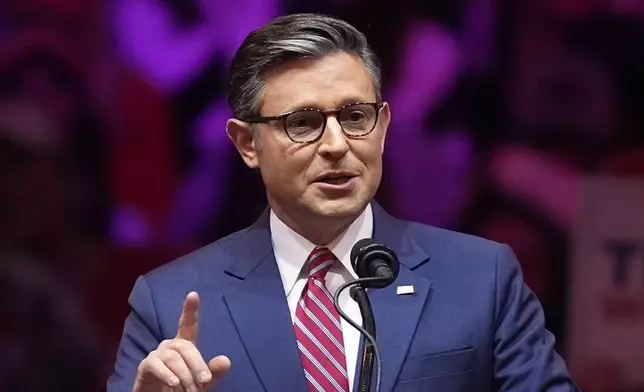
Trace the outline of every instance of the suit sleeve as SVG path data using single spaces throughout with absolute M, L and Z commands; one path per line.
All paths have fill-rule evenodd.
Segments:
M 114 370 L 107 383 L 107 392 L 131 392 L 139 364 L 151 351 L 155 350 L 162 340 L 155 309 L 150 289 L 144 277 L 140 276 L 137 280 L 129 298 L 131 311 L 124 324 L 124 329 L 118 350 Z
M 549 392 L 580 391 L 573 382 L 562 359 L 555 351 L 555 338 L 545 327 L 544 312 L 538 299 L 524 283 L 520 266 L 514 254 L 508 245 L 502 245 L 497 252 L 496 263 L 496 306 L 495 313 L 494 366 L 496 391 L 520 391 Z

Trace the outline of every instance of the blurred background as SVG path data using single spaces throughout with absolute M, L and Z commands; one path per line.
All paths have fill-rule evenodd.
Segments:
M 138 275 L 252 223 L 266 205 L 261 179 L 245 167 L 225 135 L 224 124 L 230 113 L 224 98 L 228 62 L 247 33 L 277 15 L 296 12 L 320 12 L 342 17 L 364 32 L 383 61 L 384 96 L 393 109 L 385 159 L 385 175 L 377 200 L 396 216 L 478 235 L 511 245 L 523 266 L 525 280 L 544 305 L 549 329 L 557 336 L 561 354 L 569 354 L 572 268 L 583 177 L 595 175 L 636 179 L 644 176 L 644 0 L 399 0 L 395 2 L 360 0 L 3 0 L 0 4 L 0 370 L 0 391 L 101 391 L 111 370 L 127 309 L 127 298 Z M 570 366 L 578 383 L 587 391 L 644 391 L 644 362 L 612 355 L 583 355 Z M 634 302 L 627 312 L 644 336 L 644 302 Z M 621 362 L 628 361 L 643 373 L 624 375 Z M 644 277 L 636 290 L 636 298 L 644 299 Z

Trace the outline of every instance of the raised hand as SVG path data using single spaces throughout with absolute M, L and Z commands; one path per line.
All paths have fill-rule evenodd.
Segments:
M 181 391 L 190 392 L 203 391 L 215 385 L 228 371 L 231 365 L 230 360 L 224 356 L 218 356 L 212 359 L 206 364 L 201 354 L 196 347 L 198 324 L 199 297 L 196 292 L 191 292 L 186 296 L 179 322 L 177 335 L 174 339 L 165 340 L 140 363 L 134 384 L 133 392 L 177 392 Z

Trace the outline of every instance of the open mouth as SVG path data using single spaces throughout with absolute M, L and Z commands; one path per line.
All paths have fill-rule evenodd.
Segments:
M 351 176 L 341 176 L 337 177 L 327 177 L 319 179 L 318 182 L 321 182 L 333 185 L 341 185 L 349 181 L 354 177 Z

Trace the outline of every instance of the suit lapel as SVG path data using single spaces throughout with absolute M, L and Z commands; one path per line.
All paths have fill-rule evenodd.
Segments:
M 267 392 L 298 391 L 307 391 L 307 386 L 300 358 L 286 297 L 272 248 L 267 214 L 264 214 L 255 225 L 249 228 L 243 242 L 230 249 L 238 256 L 225 272 L 239 279 L 239 283 L 224 293 L 224 300 L 251 362 Z
M 251 362 L 267 392 L 296 391 L 307 391 L 307 385 L 301 363 L 286 297 L 272 247 L 267 210 L 237 243 L 226 245 L 234 256 L 225 272 L 239 280 L 224 293 L 224 300 Z M 388 392 L 392 390 L 405 358 L 431 287 L 430 281 L 414 273 L 414 269 L 430 259 L 408 233 L 408 222 L 398 220 L 390 216 L 376 203 L 372 203 L 374 222 L 374 238 L 395 251 L 401 263 L 400 273 L 395 282 L 387 288 L 369 291 L 376 322 L 376 334 L 383 361 L 381 392 Z M 397 286 L 412 285 L 415 293 L 406 295 L 397 295 Z M 355 392 L 359 375 L 360 364 L 358 359 L 355 377 Z
M 383 289 L 373 290 L 370 294 L 376 325 L 376 337 L 382 357 L 382 376 L 381 391 L 386 392 L 392 390 L 406 356 L 410 344 L 415 333 L 417 324 L 427 298 L 431 284 L 428 280 L 422 278 L 405 268 L 401 268 L 400 273 L 395 283 Z M 414 294 L 397 295 L 396 290 L 399 285 L 412 285 L 414 289 Z
M 420 248 L 409 234 L 407 227 L 409 223 L 395 219 L 382 210 L 378 205 L 374 203 L 374 238 L 394 250 L 398 256 L 401 266 L 399 275 L 394 283 L 383 289 L 370 290 L 370 297 L 376 323 L 376 337 L 381 353 L 383 365 L 381 392 L 392 391 L 415 332 L 420 317 L 427 301 L 431 285 L 430 281 L 413 272 L 413 269 L 429 260 L 427 254 Z M 413 294 L 397 295 L 398 286 L 413 286 L 414 290 Z

